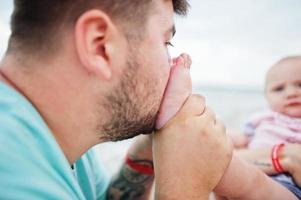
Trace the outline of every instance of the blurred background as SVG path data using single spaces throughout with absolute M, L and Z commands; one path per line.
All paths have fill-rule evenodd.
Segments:
M 193 82 L 194 93 L 199 93 L 205 96 L 208 103 L 225 123 L 228 129 L 242 130 L 244 122 L 255 111 L 266 108 L 263 90 L 265 73 L 270 66 L 285 56 L 301 54 L 301 0 L 229 0 L 225 1 L 215 0 L 190 0 L 191 10 L 186 18 L 175 17 L 177 33 L 172 42 L 175 47 L 170 48 L 171 55 L 175 56 L 183 52 L 189 53 L 192 57 L 193 63 L 191 71 Z M 101 160 L 107 163 L 107 169 L 113 174 L 119 166 L 120 162 L 132 140 L 115 143 L 108 143 L 97 146 Z M 10 32 L 9 25 L 9 19 L 13 6 L 11 0 L 1 0 L 0 13 L 0 58 L 4 54 Z

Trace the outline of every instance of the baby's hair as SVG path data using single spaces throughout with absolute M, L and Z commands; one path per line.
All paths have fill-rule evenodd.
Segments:
M 301 55 L 294 55 L 290 56 L 287 56 L 282 58 L 270 67 L 267 72 L 265 78 L 265 83 L 264 90 L 266 93 L 267 82 L 267 78 L 271 70 L 275 68 L 275 67 L 286 63 L 293 62 L 300 62 L 300 67 L 301 65 Z
M 272 67 L 277 65 L 292 61 L 300 60 L 301 62 L 301 55 L 296 55 L 292 56 L 288 56 L 281 59 L 272 66 Z

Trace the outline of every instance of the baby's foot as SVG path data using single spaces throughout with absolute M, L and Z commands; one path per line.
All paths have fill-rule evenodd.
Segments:
M 173 60 L 173 65 L 171 69 L 169 80 L 167 85 L 158 115 L 156 123 L 156 129 L 160 129 L 178 112 L 192 91 L 192 86 L 190 74 L 190 70 L 191 60 L 187 54 L 183 54 Z

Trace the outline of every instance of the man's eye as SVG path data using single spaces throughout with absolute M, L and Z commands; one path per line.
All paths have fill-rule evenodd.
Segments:
M 174 45 L 169 41 L 167 42 L 165 42 L 166 47 L 167 46 L 174 47 Z

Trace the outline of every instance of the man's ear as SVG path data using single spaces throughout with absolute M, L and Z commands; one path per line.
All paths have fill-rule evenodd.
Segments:
M 90 73 L 94 74 L 99 77 L 103 79 L 108 80 L 112 77 L 112 72 L 113 72 L 110 59 L 112 59 L 111 52 L 112 47 L 114 38 L 116 36 L 117 28 L 107 14 L 99 10 L 90 10 L 81 15 L 77 21 L 75 27 L 75 38 L 76 48 L 80 62 L 85 68 Z

